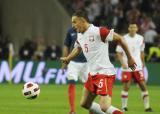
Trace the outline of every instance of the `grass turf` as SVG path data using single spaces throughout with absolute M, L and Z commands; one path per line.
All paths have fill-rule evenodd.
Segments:
M 68 114 L 69 109 L 68 105 L 67 92 L 67 85 L 40 85 L 41 91 L 39 98 L 32 100 L 25 99 L 22 95 L 21 91 L 22 89 L 22 84 L 15 85 L 7 84 L 1 84 L 0 87 L 0 114 Z M 129 92 L 129 96 L 128 107 L 129 111 L 124 114 L 147 114 L 144 111 L 143 103 L 141 98 L 141 94 L 139 88 L 136 86 L 132 86 Z M 159 87 L 157 86 L 148 86 L 149 91 L 150 95 L 150 102 L 154 112 L 148 113 L 151 114 L 160 114 L 160 106 L 159 102 L 160 94 Z M 79 103 L 83 86 L 79 84 L 78 86 L 77 84 L 76 100 L 76 104 L 77 114 L 88 114 L 88 111 L 87 111 L 79 106 Z M 112 104 L 117 107 L 121 108 L 121 100 L 120 98 L 121 86 L 114 86 L 113 93 L 113 99 Z

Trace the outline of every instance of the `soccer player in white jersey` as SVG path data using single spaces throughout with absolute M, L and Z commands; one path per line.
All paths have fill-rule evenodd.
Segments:
M 95 114 L 123 114 L 123 112 L 117 108 L 111 105 L 112 94 L 112 90 L 113 84 L 115 80 L 115 70 L 109 59 L 108 50 L 108 40 L 114 40 L 116 41 L 122 46 L 126 53 L 128 60 L 128 64 L 131 69 L 134 70 L 136 66 L 135 62 L 130 53 L 126 43 L 125 42 L 122 37 L 116 33 L 112 30 L 110 30 L 104 27 L 97 27 L 89 23 L 86 12 L 82 11 L 76 11 L 72 16 L 72 25 L 76 30 L 78 33 L 77 42 L 75 45 L 75 47 L 70 54 L 66 57 L 62 57 L 60 58 L 63 62 L 67 64 L 71 60 L 77 56 L 81 51 L 82 50 L 87 60 L 87 62 L 89 69 L 89 74 L 88 79 L 85 83 L 82 96 L 81 101 L 80 103 L 82 107 L 91 111 Z M 99 98 L 99 104 L 95 102 L 93 102 L 95 98 L 98 94 Z
M 134 59 L 137 65 L 135 71 L 133 71 L 130 69 L 128 67 L 127 61 L 128 59 L 125 54 L 123 49 L 118 45 L 116 49 L 118 59 L 119 59 L 122 66 L 122 80 L 121 80 L 123 84 L 123 89 L 121 93 L 122 105 L 122 110 L 124 111 L 128 111 L 127 107 L 128 95 L 128 91 L 130 87 L 132 79 L 138 84 L 142 92 L 141 92 L 144 103 L 145 110 L 146 112 L 150 112 L 153 110 L 150 107 L 149 100 L 149 96 L 148 92 L 144 78 L 143 69 L 145 63 L 144 60 L 144 46 L 145 48 L 144 39 L 142 35 L 137 34 L 138 28 L 136 24 L 132 23 L 130 23 L 128 29 L 129 31 L 130 32 L 125 35 L 124 34 L 124 38 L 127 43 L 132 56 Z

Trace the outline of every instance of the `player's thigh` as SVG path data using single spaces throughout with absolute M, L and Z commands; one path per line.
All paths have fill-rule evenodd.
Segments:
M 99 102 L 101 109 L 105 112 L 111 105 L 111 98 L 108 94 L 107 96 L 100 96 L 99 98 Z
M 132 80 L 132 73 L 127 71 L 123 71 L 122 73 L 122 77 L 121 82 L 124 83 L 125 83 Z
M 138 83 L 142 83 L 140 82 L 145 81 L 144 75 L 143 71 L 139 70 L 141 71 L 136 71 L 134 72 L 134 76 L 133 76 L 135 81 Z
M 134 74 L 134 79 L 136 82 L 136 84 L 137 82 L 139 86 L 142 91 L 146 91 L 147 89 L 146 85 L 143 71 L 135 71 Z
M 89 109 L 93 101 L 97 95 L 93 93 L 92 93 L 84 87 L 83 90 L 83 91 L 80 103 L 82 107 L 84 107 L 88 109 Z
M 98 75 L 94 76 L 92 81 L 94 84 L 94 91 L 97 95 L 106 96 L 107 95 L 112 96 L 112 91 L 113 85 L 115 81 L 115 75 L 111 75 L 97 74 Z
M 67 76 L 68 80 L 73 80 L 77 81 L 78 79 L 79 74 L 81 69 L 80 70 L 80 66 L 79 63 L 71 61 L 68 66 L 68 70 L 67 68 L 68 72 L 67 70 Z

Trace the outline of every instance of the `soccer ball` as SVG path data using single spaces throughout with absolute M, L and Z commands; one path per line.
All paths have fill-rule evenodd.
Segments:
M 22 90 L 22 94 L 23 94 L 25 98 L 30 99 L 34 99 L 38 97 L 40 93 L 40 89 L 38 84 L 32 82 L 28 82 L 26 83 L 25 83 Z

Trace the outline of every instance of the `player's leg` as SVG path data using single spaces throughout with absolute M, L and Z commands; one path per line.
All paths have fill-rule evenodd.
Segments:
M 81 107 L 86 108 L 84 109 L 90 110 L 91 107 L 92 105 L 92 103 L 96 96 L 96 94 L 92 93 L 84 87 L 83 90 L 83 91 L 80 103 Z M 91 110 L 95 110 L 93 109 L 91 109 Z M 94 106 L 93 105 L 93 107 L 94 107 Z
M 82 63 L 80 64 L 81 68 L 79 69 L 81 69 L 79 74 L 79 78 L 82 83 L 85 83 L 87 81 L 88 77 L 88 71 L 89 73 L 87 63 Z M 94 114 L 90 109 L 89 114 Z M 94 105 L 95 105 L 95 104 L 94 103 Z
M 76 88 L 75 81 L 73 80 L 69 80 L 68 87 L 68 97 L 70 110 L 69 114 L 75 114 L 76 110 L 75 109 L 75 100 Z
M 122 75 L 122 81 L 121 79 L 123 86 L 123 88 L 121 92 L 121 96 L 122 108 L 123 111 L 128 111 L 127 105 L 128 103 L 128 93 L 131 83 L 132 79 L 131 81 L 132 77 L 131 79 L 132 75 L 131 72 L 123 72 Z
M 152 112 L 152 110 L 150 106 L 149 99 L 149 94 L 147 88 L 146 82 L 145 81 L 144 76 L 142 71 L 139 71 L 135 72 L 135 77 L 136 81 L 138 84 L 141 90 L 141 95 L 144 103 L 145 111 L 148 112 Z
M 112 92 L 113 84 L 115 80 L 115 76 L 107 77 L 105 75 L 105 78 L 101 78 L 98 85 L 97 94 L 101 95 L 100 96 L 99 105 L 100 103 L 101 110 L 107 114 L 123 114 L 123 112 L 119 109 L 111 105 L 112 98 L 111 95 L 112 97 Z
M 99 103 L 102 111 L 106 113 L 104 114 L 123 114 L 123 112 L 119 109 L 111 105 L 111 100 L 112 98 L 108 95 L 104 96 L 100 96 L 100 99 Z
M 95 84 L 94 86 L 92 78 L 93 77 L 89 76 L 87 81 L 85 83 L 85 87 L 84 87 L 82 96 L 81 101 L 81 106 L 86 109 L 87 109 L 94 114 L 105 114 L 101 109 L 99 104 L 95 102 L 93 102 L 93 101 L 97 95 L 95 93 Z
M 111 97 L 109 96 L 112 96 L 112 90 L 113 84 L 115 80 L 115 76 L 112 76 L 108 77 L 105 75 L 99 75 L 100 74 L 93 76 L 94 77 L 89 76 L 87 82 L 85 84 L 86 89 L 84 89 L 84 93 L 82 98 L 81 101 L 81 106 L 92 111 L 95 114 L 123 114 L 123 112 L 113 106 L 111 106 Z M 98 104 L 92 101 L 95 99 L 97 93 L 98 96 L 99 94 L 100 96 L 99 104 Z M 96 94 L 93 94 L 95 92 Z
M 71 61 L 68 66 L 68 72 L 67 76 L 68 82 L 68 98 L 70 111 L 69 114 L 75 114 L 76 110 L 75 108 L 75 104 L 76 90 L 76 83 L 78 79 L 79 68 L 78 63 Z

